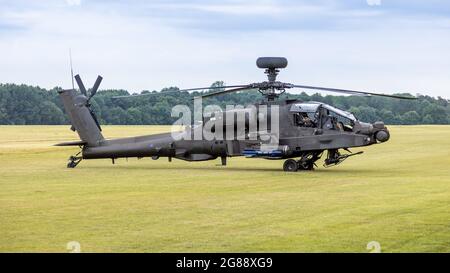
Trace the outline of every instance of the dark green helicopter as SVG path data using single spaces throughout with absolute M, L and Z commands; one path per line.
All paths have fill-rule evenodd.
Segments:
M 240 85 L 183 89 L 175 92 L 217 89 L 223 90 L 213 93 L 206 93 L 195 100 L 240 91 L 257 90 L 265 97 L 264 101 L 246 107 L 214 112 L 210 115 L 203 115 L 201 121 L 194 125 L 179 123 L 185 127 L 182 131 L 152 135 L 115 139 L 105 139 L 102 134 L 100 125 L 89 103 L 98 90 L 102 77 L 98 77 L 89 95 L 78 74 L 75 78 L 81 93 L 73 89 L 59 91 L 59 93 L 72 125 L 72 130 L 77 131 L 80 141 L 55 144 L 59 146 L 80 146 L 81 150 L 78 154 L 69 158 L 68 168 L 75 168 L 82 159 L 112 159 L 134 157 L 140 158 L 149 157 L 155 160 L 166 156 L 170 162 L 173 158 L 189 161 L 203 161 L 221 158 L 222 165 L 226 165 L 226 157 L 242 156 L 275 160 L 284 159 L 283 171 L 312 170 L 325 151 L 327 152 L 324 167 L 337 165 L 347 158 L 361 153 L 351 153 L 349 148 L 367 146 L 388 141 L 390 137 L 389 131 L 381 120 L 372 124 L 360 121 L 351 113 L 320 102 L 294 100 L 290 99 L 282 100 L 278 97 L 288 89 L 297 88 L 336 92 L 349 95 L 380 96 L 402 99 L 417 99 L 414 97 L 398 96 L 350 90 L 299 85 L 277 81 L 276 78 L 280 70 L 287 67 L 287 59 L 282 57 L 262 57 L 257 59 L 256 65 L 264 70 L 269 80 L 262 82 Z M 151 94 L 146 94 L 114 97 L 118 99 L 135 98 Z M 209 137 L 203 137 L 208 128 Z M 347 151 L 344 155 L 341 149 Z

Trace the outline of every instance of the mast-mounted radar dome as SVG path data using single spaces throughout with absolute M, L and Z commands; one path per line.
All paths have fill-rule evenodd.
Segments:
M 288 62 L 286 58 L 282 57 L 259 57 L 256 62 L 256 64 L 258 68 L 267 69 L 273 69 L 286 68 L 288 64 Z

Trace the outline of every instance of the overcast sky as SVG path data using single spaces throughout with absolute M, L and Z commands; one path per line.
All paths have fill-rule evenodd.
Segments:
M 239 84 L 265 80 L 265 74 L 254 65 L 257 56 L 286 56 L 289 61 L 288 68 L 281 72 L 279 79 L 291 83 L 353 89 L 387 93 L 402 92 L 419 93 L 450 98 L 450 1 L 426 0 L 324 0 L 314 1 L 292 0 L 209 1 L 203 0 L 117 0 L 113 1 L 99 0 L 0 0 L 0 83 L 24 83 L 49 88 L 56 86 L 70 88 L 69 48 L 71 48 L 75 73 L 80 73 L 86 84 L 91 87 L 98 73 L 104 77 L 101 88 L 123 88 L 133 92 L 144 90 L 157 90 L 170 86 L 185 88 L 209 85 L 216 80 L 222 80 L 229 84 Z

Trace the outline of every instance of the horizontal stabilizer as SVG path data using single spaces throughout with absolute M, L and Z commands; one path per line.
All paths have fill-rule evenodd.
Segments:
M 71 142 L 64 142 L 53 145 L 55 146 L 82 146 L 87 144 L 87 142 L 83 141 L 75 141 Z

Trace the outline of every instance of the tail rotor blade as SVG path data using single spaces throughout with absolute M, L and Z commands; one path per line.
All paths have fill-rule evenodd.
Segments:
M 99 75 L 96 80 L 94 85 L 91 91 L 90 97 L 93 97 L 96 93 L 103 78 Z
M 78 87 L 79 85 L 80 90 L 83 95 L 87 96 L 87 92 L 85 87 L 82 81 L 80 76 L 79 75 L 78 73 L 75 77 L 75 79 L 77 83 Z
M 89 111 L 91 115 L 94 120 L 94 121 L 101 132 L 102 130 L 102 129 L 95 113 L 92 109 L 89 108 Z

